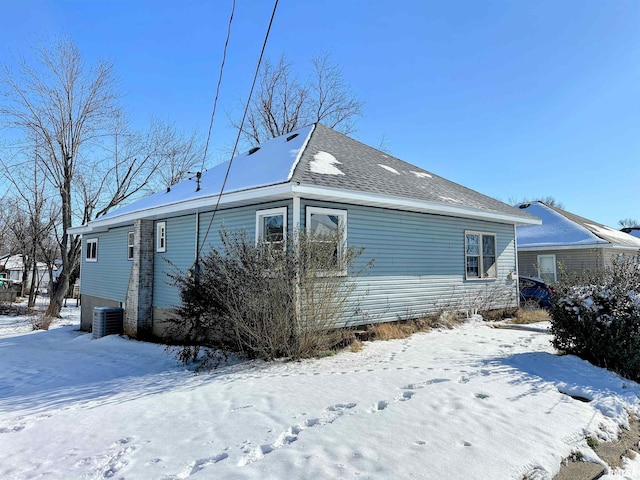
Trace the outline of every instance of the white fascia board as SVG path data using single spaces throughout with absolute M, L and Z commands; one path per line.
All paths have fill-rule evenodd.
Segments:
M 572 250 L 595 249 L 610 249 L 634 251 L 638 251 L 639 247 L 614 245 L 607 243 L 592 243 L 590 244 L 562 245 L 555 245 L 551 244 L 547 245 L 523 246 L 518 243 L 518 251 L 529 252 L 545 251 L 554 250 L 552 251 L 561 250 Z
M 370 193 L 307 185 L 293 185 L 293 191 L 304 198 L 385 208 L 423 213 L 427 213 L 464 218 L 471 218 L 516 225 L 538 225 L 542 223 L 539 218 L 525 218 L 515 215 L 511 215 L 460 206 L 446 204 Z
M 189 214 L 198 211 L 211 211 L 215 205 L 218 195 L 213 195 L 176 203 L 127 213 L 123 215 L 107 218 L 103 220 L 99 218 L 84 225 L 68 229 L 69 234 L 81 234 L 91 232 L 105 231 L 111 228 L 132 223 L 138 219 L 158 219 L 167 218 L 172 216 Z M 219 207 L 236 204 L 245 204 L 254 201 L 266 201 L 291 197 L 291 184 L 287 183 L 224 194 L 219 201 Z

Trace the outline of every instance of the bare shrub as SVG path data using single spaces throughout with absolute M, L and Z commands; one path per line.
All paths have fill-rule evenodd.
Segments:
M 30 319 L 33 330 L 48 330 L 54 318 L 42 312 L 40 312 L 30 317 Z
M 213 248 L 187 276 L 178 272 L 170 276 L 181 291 L 182 305 L 175 309 L 176 318 L 169 320 L 167 332 L 176 341 L 187 345 L 176 354 L 179 360 L 189 364 L 197 359 L 202 347 L 238 352 L 252 358 L 271 359 L 282 357 L 297 359 L 324 354 L 344 341 L 344 335 L 336 326 L 342 318 L 349 296 L 356 285 L 348 281 L 347 272 L 354 273 L 354 262 L 363 251 L 342 246 L 341 233 L 320 236 L 301 231 L 294 233 L 288 244 L 249 241 L 243 232 L 232 233 L 221 230 L 221 248 Z

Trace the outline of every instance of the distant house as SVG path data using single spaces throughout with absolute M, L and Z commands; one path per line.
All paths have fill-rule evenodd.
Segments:
M 557 281 L 563 272 L 572 274 L 601 269 L 611 265 L 611 260 L 621 254 L 637 256 L 640 249 L 640 239 L 629 234 L 587 219 L 558 208 L 547 205 L 542 202 L 523 203 L 518 208 L 542 219 L 542 225 L 523 225 L 517 227 L 518 256 L 519 272 L 524 275 L 537 276 L 551 282 Z
M 125 330 L 131 335 L 163 336 L 163 320 L 180 301 L 179 293 L 167 279 L 172 267 L 165 259 L 186 272 L 194 263 L 197 250 L 220 244 L 218 229 L 243 230 L 252 238 L 265 239 L 266 229 L 280 237 L 299 229 L 343 229 L 349 246 L 366 247 L 361 260 L 375 259 L 375 266 L 355 280 L 358 311 L 345 312 L 342 324 L 390 321 L 462 305 L 490 290 L 506 293 L 497 306 L 515 305 L 517 297 L 515 225 L 537 224 L 539 220 L 520 210 L 440 177 L 359 142 L 318 123 L 274 139 L 235 158 L 213 224 L 209 225 L 229 161 L 202 173 L 201 177 L 187 180 L 71 230 L 73 234 L 82 234 L 83 254 L 81 265 L 82 329 L 91 329 L 92 310 L 97 306 L 119 306 L 125 308 Z
M 631 235 L 637 238 L 640 238 L 640 227 L 625 227 L 620 230 Z
M 8 279 L 22 284 L 24 272 L 24 265 L 23 256 L 20 254 L 11 255 L 7 254 L 0 257 L 0 277 Z M 46 290 L 48 286 L 48 272 L 46 264 L 42 262 L 37 262 L 36 267 L 36 288 L 39 290 Z M 33 272 L 31 268 L 27 273 L 25 289 L 27 290 L 31 287 Z

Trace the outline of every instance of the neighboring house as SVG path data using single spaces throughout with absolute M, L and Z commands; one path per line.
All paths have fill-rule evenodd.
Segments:
M 0 257 L 0 275 L 4 278 L 9 279 L 22 284 L 24 267 L 23 257 L 21 254 L 9 255 L 8 254 Z M 39 291 L 46 290 L 48 286 L 48 272 L 46 264 L 42 262 L 37 262 L 36 267 L 36 287 Z M 31 268 L 27 273 L 27 281 L 25 287 L 26 292 L 31 287 L 33 272 Z
M 640 227 L 625 227 L 620 230 L 631 235 L 637 238 L 640 238 Z
M 184 181 L 71 230 L 83 236 L 83 256 L 81 264 L 82 329 L 90 329 L 94 306 L 122 306 L 125 310 L 125 330 L 127 334 L 163 336 L 163 321 L 180 302 L 179 293 L 166 276 L 176 266 L 186 273 L 194 263 L 197 250 L 220 244 L 219 230 L 223 223 L 227 230 L 244 230 L 252 239 L 283 238 L 300 228 L 319 230 L 341 228 L 349 246 L 366 247 L 360 261 L 375 259 L 375 265 L 358 278 L 353 300 L 359 307 L 344 314 L 343 324 L 391 321 L 450 308 L 469 306 L 471 299 L 501 291 L 503 296 L 494 307 L 517 304 L 515 225 L 540 223 L 535 217 L 370 147 L 318 123 L 271 140 L 234 159 L 213 225 L 209 225 L 229 161 L 204 172 L 201 177 Z
M 611 265 L 611 260 L 621 254 L 637 256 L 640 249 L 640 239 L 626 233 L 573 214 L 537 201 L 521 204 L 519 208 L 543 220 L 541 225 L 517 226 L 518 258 L 519 272 L 524 275 L 540 277 L 549 282 L 559 281 L 562 273 L 572 274 L 601 269 Z

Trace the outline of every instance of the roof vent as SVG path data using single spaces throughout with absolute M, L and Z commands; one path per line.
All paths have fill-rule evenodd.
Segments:
M 518 206 L 520 209 L 524 209 L 528 208 L 531 204 L 532 203 L 523 203 Z
M 251 155 L 258 151 L 260 148 L 259 146 L 251 148 L 248 152 L 248 155 Z
M 297 133 L 295 133 L 291 135 L 286 138 L 286 140 L 287 142 L 295 138 L 300 134 Z

